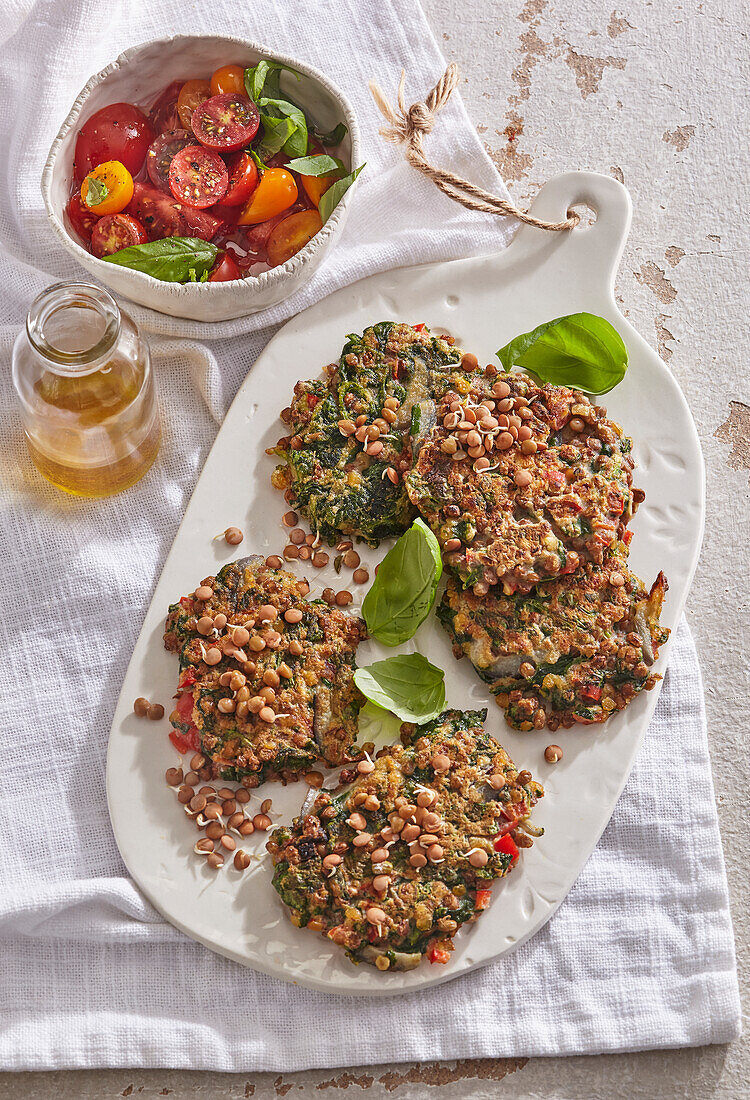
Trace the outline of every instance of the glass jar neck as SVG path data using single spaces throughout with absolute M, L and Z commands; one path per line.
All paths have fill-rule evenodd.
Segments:
M 50 371 L 62 376 L 78 376 L 90 374 L 104 366 L 119 338 L 121 323 L 120 311 L 115 301 L 108 292 L 92 284 L 78 283 L 56 283 L 40 293 L 31 305 L 26 322 L 26 332 L 32 349 Z

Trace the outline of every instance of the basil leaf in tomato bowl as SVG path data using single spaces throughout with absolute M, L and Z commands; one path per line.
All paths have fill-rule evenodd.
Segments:
M 208 274 L 216 258 L 218 250 L 213 244 L 198 238 L 169 237 L 164 239 L 127 247 L 101 258 L 106 262 L 143 272 L 161 281 L 181 283 L 197 281 L 203 281 L 203 276 Z

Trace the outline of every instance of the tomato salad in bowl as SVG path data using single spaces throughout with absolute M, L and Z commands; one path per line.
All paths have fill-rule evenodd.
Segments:
M 237 281 L 286 264 L 320 231 L 362 167 L 350 171 L 337 153 L 348 129 L 340 122 L 329 134 L 318 131 L 309 116 L 280 86 L 283 71 L 300 80 L 296 70 L 278 61 L 263 59 L 250 66 L 226 61 L 207 76 L 172 81 L 149 103 L 118 102 L 102 107 L 78 129 L 75 144 L 72 191 L 66 210 L 67 220 L 78 238 L 95 257 L 172 283 Z
M 56 134 L 42 172 L 42 195 L 53 237 L 78 264 L 115 294 L 170 317 L 211 324 L 243 318 L 283 302 L 309 280 L 340 239 L 355 193 L 351 176 L 362 163 L 360 130 L 352 105 L 327 74 L 299 58 L 278 53 L 261 44 L 226 34 L 178 34 L 131 47 L 86 81 Z M 177 199 L 169 185 L 169 168 L 180 149 L 164 140 L 147 156 L 156 140 L 175 130 L 186 132 L 189 144 L 218 155 L 227 173 L 227 188 L 219 203 L 195 207 L 196 190 Z M 241 95 L 246 119 L 258 112 L 255 138 L 235 150 L 212 149 L 192 131 L 192 114 L 211 98 L 213 74 L 216 95 Z M 271 184 L 290 183 L 277 170 L 287 173 L 297 192 L 293 203 L 276 213 L 264 201 L 276 196 Z M 323 225 L 287 262 L 278 262 L 299 244 L 300 232 L 319 225 Z M 128 196 L 128 177 L 111 166 L 117 160 L 132 178 L 133 196 L 120 211 L 111 209 Z M 223 188 L 223 169 L 217 167 L 218 179 L 210 178 L 203 202 Z M 242 183 L 243 168 L 248 196 L 232 206 L 232 190 Z M 276 225 L 296 215 L 308 215 L 287 224 L 274 238 L 269 255 L 268 241 Z M 119 215 L 141 224 L 114 222 L 103 223 L 92 244 L 93 231 L 103 219 Z M 208 276 L 218 273 L 225 255 L 222 273 L 233 277 L 224 282 Z M 121 249 L 106 251 L 124 243 L 124 249 L 142 250 L 130 259 Z M 176 186 L 189 184 L 190 176 L 177 177 L 180 161 L 175 168 Z M 310 157 L 322 158 L 311 164 L 294 165 Z M 258 205 L 245 211 L 254 195 Z M 222 129 L 227 119 L 213 119 Z M 110 199 L 103 209 L 97 199 Z

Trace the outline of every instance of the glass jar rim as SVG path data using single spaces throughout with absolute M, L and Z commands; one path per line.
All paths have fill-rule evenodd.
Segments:
M 121 316 L 119 308 L 113 297 L 104 289 L 94 284 L 82 283 L 59 282 L 46 287 L 32 302 L 26 320 L 26 333 L 32 348 L 56 373 L 75 374 L 87 374 L 99 368 L 102 361 L 115 346 L 120 332 Z M 57 347 L 45 334 L 45 326 L 55 315 L 63 310 L 78 307 L 93 309 L 104 322 L 104 329 L 100 336 L 90 347 L 75 351 L 67 351 Z

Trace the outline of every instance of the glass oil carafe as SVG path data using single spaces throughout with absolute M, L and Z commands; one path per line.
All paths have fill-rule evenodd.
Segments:
M 156 460 L 160 442 L 160 425 L 149 349 L 133 321 L 104 289 L 88 284 L 58 283 L 44 290 L 31 305 L 25 328 L 16 340 L 13 356 L 13 380 L 20 402 L 28 452 L 39 471 L 54 485 L 77 496 L 96 497 L 118 492 L 136 483 Z

